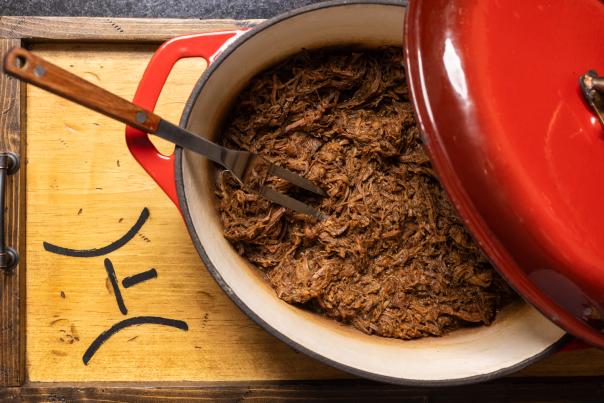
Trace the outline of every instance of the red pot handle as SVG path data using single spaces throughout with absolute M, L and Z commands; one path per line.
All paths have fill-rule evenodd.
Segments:
M 183 58 L 194 57 L 203 57 L 209 65 L 220 52 L 228 45 L 228 41 L 244 32 L 242 29 L 224 32 L 208 33 L 177 37 L 165 42 L 153 55 L 143 75 L 133 99 L 133 103 L 149 110 L 153 111 L 170 72 L 177 61 Z M 174 166 L 174 152 L 170 155 L 164 155 L 157 150 L 150 140 L 147 133 L 126 125 L 126 142 L 131 153 L 134 157 L 146 171 L 158 184 L 176 205 L 180 209 L 176 188 Z

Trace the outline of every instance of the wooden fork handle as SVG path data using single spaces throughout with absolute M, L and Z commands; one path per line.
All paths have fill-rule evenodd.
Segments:
M 156 133 L 161 118 L 153 113 L 130 102 L 51 63 L 21 47 L 14 47 L 6 55 L 4 61 L 4 69 L 6 73 L 34 85 L 115 119 L 135 128 L 151 133 Z

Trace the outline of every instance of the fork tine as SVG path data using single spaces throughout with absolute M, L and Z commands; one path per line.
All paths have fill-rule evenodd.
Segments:
M 264 186 L 260 189 L 259 194 L 267 199 L 283 206 L 292 210 L 312 216 L 320 220 L 322 219 L 322 214 L 318 211 L 314 209 L 310 206 L 298 200 L 284 194 L 276 191 L 269 187 Z
M 286 169 L 271 163 L 268 173 L 286 180 L 291 183 L 297 186 L 319 195 L 322 196 L 327 196 L 326 192 L 322 189 L 314 184 L 309 180 Z

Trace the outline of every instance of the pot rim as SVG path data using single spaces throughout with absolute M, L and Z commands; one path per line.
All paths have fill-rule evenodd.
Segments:
M 540 352 L 516 364 L 487 373 L 462 378 L 433 380 L 423 380 L 380 375 L 343 364 L 313 351 L 294 341 L 267 323 L 245 304 L 233 291 L 225 281 L 207 254 L 195 230 L 191 217 L 187 200 L 182 167 L 183 151 L 182 147 L 176 146 L 174 153 L 174 166 L 176 186 L 181 212 L 191 238 L 199 255 L 213 278 L 240 310 L 270 334 L 294 349 L 310 357 L 335 368 L 357 376 L 377 381 L 408 386 L 424 387 L 429 386 L 452 386 L 463 385 L 492 380 L 515 372 L 554 353 L 567 344 L 573 339 L 571 335 L 565 334 L 558 340 Z M 179 123 L 180 127 L 185 127 L 189 120 L 192 109 L 205 85 L 211 76 L 220 66 L 240 45 L 260 32 L 275 24 L 292 17 L 321 9 L 358 4 L 372 4 L 407 7 L 408 0 L 332 0 L 291 10 L 265 21 L 238 37 L 221 53 L 208 66 L 195 85 L 186 103 Z

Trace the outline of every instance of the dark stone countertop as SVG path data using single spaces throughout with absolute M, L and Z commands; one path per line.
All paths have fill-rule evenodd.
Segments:
M 0 15 L 39 16 L 73 16 L 171 18 L 189 18 L 220 19 L 225 18 L 242 19 L 269 18 L 288 10 L 319 2 L 321 0 L 139 0 L 135 1 L 129 0 L 0 0 Z

